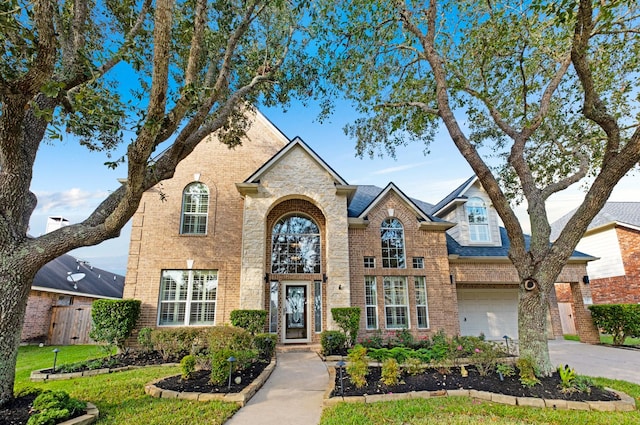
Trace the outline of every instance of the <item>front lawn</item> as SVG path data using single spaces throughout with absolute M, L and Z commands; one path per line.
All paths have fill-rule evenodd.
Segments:
M 27 386 L 66 391 L 73 397 L 94 403 L 101 413 L 96 424 L 133 425 L 182 425 L 186 423 L 211 425 L 224 423 L 239 408 L 235 404 L 216 402 L 193 402 L 175 399 L 157 399 L 144 394 L 144 385 L 155 378 L 181 373 L 179 367 L 153 367 L 71 380 L 30 383 L 29 376 L 31 370 L 51 367 L 53 363 L 52 347 L 20 346 L 16 371 L 16 392 Z M 65 346 L 60 348 L 57 364 L 76 362 L 98 357 L 104 354 L 101 348 L 96 346 Z
M 640 346 L 640 338 L 627 337 L 624 342 L 623 346 Z M 613 337 L 610 335 L 606 335 L 600 334 L 600 341 L 602 344 L 606 344 L 613 345 Z M 564 340 L 580 341 L 579 335 L 564 335 Z

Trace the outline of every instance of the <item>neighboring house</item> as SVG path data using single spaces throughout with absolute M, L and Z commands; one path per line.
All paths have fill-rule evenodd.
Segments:
M 124 283 L 124 276 L 96 268 L 87 263 L 70 255 L 63 255 L 48 263 L 39 270 L 34 279 L 29 296 L 21 338 L 21 341 L 32 343 L 39 342 L 53 344 L 72 344 L 89 342 L 88 334 L 91 322 L 90 313 L 91 303 L 97 299 L 115 299 L 122 298 Z
M 133 219 L 129 258 L 124 297 L 142 300 L 142 312 L 138 327 L 202 326 L 228 323 L 232 309 L 263 309 L 269 311 L 268 331 L 277 334 L 280 343 L 318 343 L 323 329 L 337 329 L 330 312 L 333 307 L 358 306 L 362 310 L 360 336 L 408 328 L 417 337 L 427 337 L 442 329 L 449 335 L 483 335 L 497 340 L 506 335 L 517 340 L 518 275 L 507 257 L 509 242 L 488 197 L 476 178 L 470 179 L 435 206 L 409 197 L 391 182 L 385 188 L 349 184 L 299 138 L 290 141 L 259 112 L 242 145 L 230 150 L 210 135 L 177 168 L 173 178 L 146 192 Z M 562 272 L 559 281 L 570 283 L 577 294 L 590 257 L 576 253 Z M 557 306 L 553 298 L 550 303 L 550 337 L 562 335 Z
M 591 254 L 598 259 L 589 263 L 587 269 L 589 291 L 585 291 L 585 304 L 599 304 L 640 303 L 640 202 L 607 202 L 590 224 L 578 245 L 577 249 Z M 575 209 L 552 224 L 552 239 L 557 238 L 564 227 L 575 212 Z M 567 294 L 565 285 L 556 285 L 556 290 L 559 302 L 571 304 L 572 300 Z

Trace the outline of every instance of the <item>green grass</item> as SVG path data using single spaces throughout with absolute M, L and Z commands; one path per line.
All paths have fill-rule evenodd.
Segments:
M 635 338 L 627 337 L 625 340 L 623 345 L 634 346 L 640 346 L 640 338 Z M 610 335 L 600 335 L 600 342 L 603 344 L 613 344 L 613 337 Z M 564 335 L 564 339 L 574 341 L 580 341 L 579 335 Z
M 16 392 L 26 387 L 36 387 L 46 389 L 65 390 L 73 397 L 94 403 L 101 413 L 96 424 L 101 425 L 109 424 L 118 425 L 182 425 L 186 423 L 209 425 L 222 424 L 239 408 L 234 404 L 214 401 L 210 402 L 196 402 L 174 399 L 157 399 L 144 394 L 144 385 L 155 379 L 180 373 L 179 367 L 152 367 L 116 373 L 62 381 L 53 381 L 42 383 L 32 383 L 29 379 L 31 370 L 51 367 L 53 362 L 52 347 L 25 346 L 20 348 L 16 370 Z M 58 364 L 81 361 L 102 356 L 104 352 L 99 346 L 67 346 L 59 347 Z

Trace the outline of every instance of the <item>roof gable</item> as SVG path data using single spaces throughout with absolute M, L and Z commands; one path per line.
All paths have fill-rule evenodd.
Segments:
M 467 198 L 465 194 L 478 180 L 477 176 L 473 175 L 439 202 L 435 205 L 433 207 L 431 211 L 432 215 L 439 216 L 443 212 L 450 208 L 451 205 L 457 201 L 466 200 Z
M 250 176 L 246 179 L 244 183 L 258 183 L 264 174 L 273 167 L 293 150 L 297 148 L 301 148 L 322 168 L 334 179 L 336 185 L 348 186 L 348 183 L 303 141 L 300 137 L 296 137 L 286 145 L 277 153 Z
M 587 228 L 587 232 L 591 231 L 595 231 L 600 228 L 610 225 L 618 225 L 635 229 L 640 229 L 640 202 L 607 202 L 600 211 L 594 218 Z M 555 241 L 571 218 L 576 213 L 576 208 L 551 224 L 551 239 Z
M 416 215 L 421 221 L 432 222 L 437 221 L 432 217 L 420 209 L 415 202 L 404 194 L 394 183 L 389 183 L 385 188 L 381 190 L 359 214 L 357 217 L 363 220 L 369 213 L 388 193 L 393 192 L 399 197 L 414 211 Z

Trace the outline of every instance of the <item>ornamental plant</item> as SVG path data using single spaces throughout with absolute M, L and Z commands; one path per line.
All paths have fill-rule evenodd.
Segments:
M 267 314 L 267 310 L 232 310 L 230 316 L 230 320 L 233 326 L 244 328 L 253 335 L 257 333 L 263 332 L 266 325 Z
M 396 385 L 400 382 L 401 370 L 399 363 L 395 359 L 391 358 L 386 360 L 382 363 L 381 380 L 382 383 L 388 386 L 392 386 Z
M 332 308 L 331 313 L 334 320 L 342 330 L 347 338 L 348 345 L 352 346 L 356 343 L 356 339 L 359 331 L 360 323 L 360 313 L 361 311 L 359 307 L 343 307 L 341 308 Z
M 70 397 L 65 391 L 44 391 L 36 397 L 33 403 L 32 409 L 35 413 L 28 420 L 27 425 L 53 425 L 76 415 L 86 408 L 86 403 Z
M 350 377 L 351 382 L 358 388 L 362 388 L 367 384 L 366 377 L 369 371 L 368 364 L 366 357 L 367 353 L 367 349 L 361 345 L 356 345 L 349 351 L 348 358 L 348 362 L 346 370 Z
M 121 350 L 125 350 L 126 339 L 130 336 L 135 326 L 140 314 L 141 301 L 137 300 L 103 300 L 95 300 L 92 305 L 91 318 L 92 316 L 92 328 L 89 335 L 92 339 L 116 346 Z
M 608 305 L 593 305 L 589 306 L 595 326 L 612 335 L 614 345 L 622 345 L 627 337 L 640 337 L 640 304 L 612 304 Z

